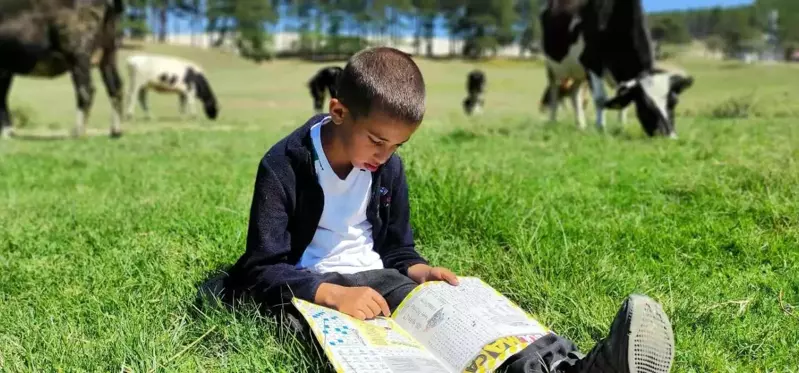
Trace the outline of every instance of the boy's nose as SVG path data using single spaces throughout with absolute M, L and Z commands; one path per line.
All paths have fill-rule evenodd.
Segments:
M 379 163 L 380 164 L 384 164 L 390 157 L 393 152 L 390 150 L 384 150 L 384 151 L 376 153 L 374 157 Z

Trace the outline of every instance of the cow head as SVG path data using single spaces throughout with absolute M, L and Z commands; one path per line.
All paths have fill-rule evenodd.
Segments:
M 338 98 L 338 81 L 344 70 L 340 67 L 332 67 L 329 72 L 330 76 L 328 84 L 328 90 L 332 98 Z
M 640 78 L 625 82 L 620 85 L 616 96 L 605 103 L 605 108 L 620 110 L 634 102 L 636 107 L 636 114 L 647 135 L 652 136 L 658 133 L 672 138 L 676 138 L 675 120 L 674 111 L 679 101 L 679 95 L 686 89 L 692 86 L 694 80 L 692 76 L 655 70 L 652 74 L 648 74 Z
M 218 102 L 208 81 L 202 72 L 196 72 L 191 68 L 187 68 L 187 77 L 194 83 L 196 97 L 203 103 L 203 107 L 207 117 L 212 120 L 214 120 L 218 117 L 219 109 Z

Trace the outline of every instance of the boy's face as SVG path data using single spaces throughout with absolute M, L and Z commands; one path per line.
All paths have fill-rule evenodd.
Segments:
M 348 109 L 336 99 L 330 99 L 330 113 L 332 121 L 337 127 L 336 131 L 344 146 L 345 155 L 354 167 L 367 170 L 374 173 L 379 166 L 386 162 L 395 151 L 411 137 L 418 127 L 418 123 L 409 123 L 395 119 L 378 111 L 373 111 L 367 116 L 354 120 Z

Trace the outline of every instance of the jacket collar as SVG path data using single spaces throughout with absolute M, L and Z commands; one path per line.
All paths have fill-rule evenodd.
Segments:
M 318 114 L 311 117 L 309 120 L 287 137 L 286 152 L 297 161 L 302 162 L 305 167 L 309 167 L 315 176 L 315 170 L 313 166 L 313 153 L 314 149 L 310 133 L 312 127 L 316 124 L 330 117 L 329 114 Z M 373 174 L 373 177 L 380 175 L 388 162 L 382 165 Z

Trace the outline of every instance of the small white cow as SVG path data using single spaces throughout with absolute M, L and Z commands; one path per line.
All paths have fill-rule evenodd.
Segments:
M 147 103 L 147 91 L 151 89 L 160 93 L 175 93 L 179 96 L 180 111 L 182 115 L 186 114 L 187 107 L 192 117 L 196 115 L 195 98 L 202 101 L 206 115 L 211 119 L 216 119 L 219 111 L 217 101 L 201 67 L 195 63 L 170 56 L 136 54 L 128 57 L 127 62 L 129 77 L 129 83 L 127 116 L 132 117 L 135 107 L 134 96 L 138 96 L 138 100 L 148 119 L 151 118 Z

